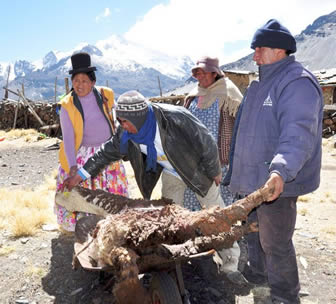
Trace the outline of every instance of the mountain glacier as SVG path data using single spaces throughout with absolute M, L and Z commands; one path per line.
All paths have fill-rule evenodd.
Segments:
M 194 64 L 190 58 L 185 56 L 177 57 L 170 56 L 162 52 L 154 51 L 133 43 L 131 43 L 120 37 L 114 35 L 105 40 L 99 41 L 94 45 L 82 43 L 72 50 L 68 52 L 51 51 L 43 58 L 34 62 L 30 62 L 23 60 L 18 60 L 12 65 L 9 88 L 15 91 L 24 84 L 26 96 L 34 100 L 53 100 L 55 93 L 55 82 L 57 77 L 56 95 L 62 95 L 64 92 L 64 78 L 69 76 L 68 72 L 71 68 L 71 55 L 76 52 L 88 52 L 91 56 L 92 65 L 97 67 L 97 85 L 107 85 L 114 89 L 117 96 L 128 90 L 139 90 L 144 96 L 156 96 L 160 94 L 159 83 L 163 91 L 168 91 L 181 85 L 189 76 L 191 66 Z M 7 79 L 7 71 L 9 63 L 0 63 L 0 80 L 1 86 L 4 86 Z

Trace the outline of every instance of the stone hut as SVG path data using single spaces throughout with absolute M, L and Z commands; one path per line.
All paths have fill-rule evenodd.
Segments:
M 243 95 L 244 95 L 245 92 L 250 83 L 258 78 L 258 74 L 256 72 L 248 71 L 225 70 L 224 70 L 225 75 L 238 87 Z
M 325 105 L 336 105 L 336 68 L 332 69 L 318 71 L 314 71 L 313 73 L 317 78 L 321 86 L 323 92 L 324 102 Z

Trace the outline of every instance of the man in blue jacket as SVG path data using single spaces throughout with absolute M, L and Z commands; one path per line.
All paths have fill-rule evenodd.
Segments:
M 258 221 L 259 232 L 248 235 L 249 265 L 244 275 L 252 282 L 257 283 L 268 282 L 271 292 L 271 303 L 300 303 L 299 294 L 300 285 L 295 251 L 292 240 L 296 219 L 296 203 L 298 196 L 311 192 L 318 188 L 320 180 L 323 100 L 319 84 L 315 77 L 289 54 L 296 52 L 296 41 L 289 31 L 276 20 L 272 19 L 256 31 L 250 47 L 255 50 L 253 59 L 259 67 L 259 81 L 253 81 L 249 86 L 237 115 L 231 150 L 231 173 L 230 187 L 232 191 L 242 197 L 265 185 L 274 188 L 273 196 L 249 215 L 249 221 Z

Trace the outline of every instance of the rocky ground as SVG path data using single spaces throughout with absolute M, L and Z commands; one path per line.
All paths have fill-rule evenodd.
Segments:
M 0 230 L 0 249 L 8 249 L 1 251 L 0 258 L 0 303 L 57 303 L 62 304 L 82 303 L 86 304 L 115 303 L 110 292 L 113 279 L 107 274 L 86 271 L 82 269 L 74 271 L 71 266 L 73 250 L 73 236 L 63 234 L 56 230 L 40 231 L 36 236 L 16 239 L 12 238 L 9 232 L 5 230 Z M 325 142 L 324 149 L 321 187 L 316 192 L 301 199 L 298 203 L 298 215 L 297 226 L 294 239 L 296 248 L 302 288 L 302 303 L 319 303 L 327 304 L 336 303 L 336 193 L 334 184 L 336 179 L 336 150 L 329 144 Z M 5 187 L 15 189 L 23 187 L 34 187 L 43 182 L 45 175 L 49 175 L 57 166 L 57 150 L 54 145 L 57 139 L 47 139 L 31 143 L 27 143 L 19 139 L 17 140 L 0 142 L 0 188 Z M 213 276 L 211 272 L 204 273 L 191 263 L 185 263 L 182 270 L 185 285 L 190 295 L 190 304 L 199 304 L 260 303 L 257 296 L 265 290 L 250 285 L 242 286 L 231 285 L 223 275 Z M 241 266 L 243 266 L 246 255 L 245 246 L 242 240 L 242 253 Z M 136 193 L 134 181 L 131 177 L 131 192 Z

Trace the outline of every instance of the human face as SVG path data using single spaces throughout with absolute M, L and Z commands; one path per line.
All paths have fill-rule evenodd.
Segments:
M 72 85 L 75 92 L 79 97 L 83 97 L 89 94 L 93 88 L 95 84 L 95 81 L 91 81 L 87 74 L 85 73 L 77 73 L 72 80 Z
M 286 56 L 286 54 L 285 50 L 281 49 L 265 47 L 256 47 L 255 50 L 254 54 L 253 59 L 256 63 L 258 66 L 266 64 L 271 64 L 276 62 L 282 59 Z
M 138 133 L 138 131 L 136 127 L 128 120 L 118 117 L 119 118 L 117 118 L 119 122 L 124 129 L 130 133 L 134 134 Z
M 201 68 L 197 68 L 193 73 L 193 77 L 197 79 L 200 87 L 205 88 L 207 88 L 213 84 L 217 75 L 217 73 L 211 72 L 206 72 L 202 69 Z

